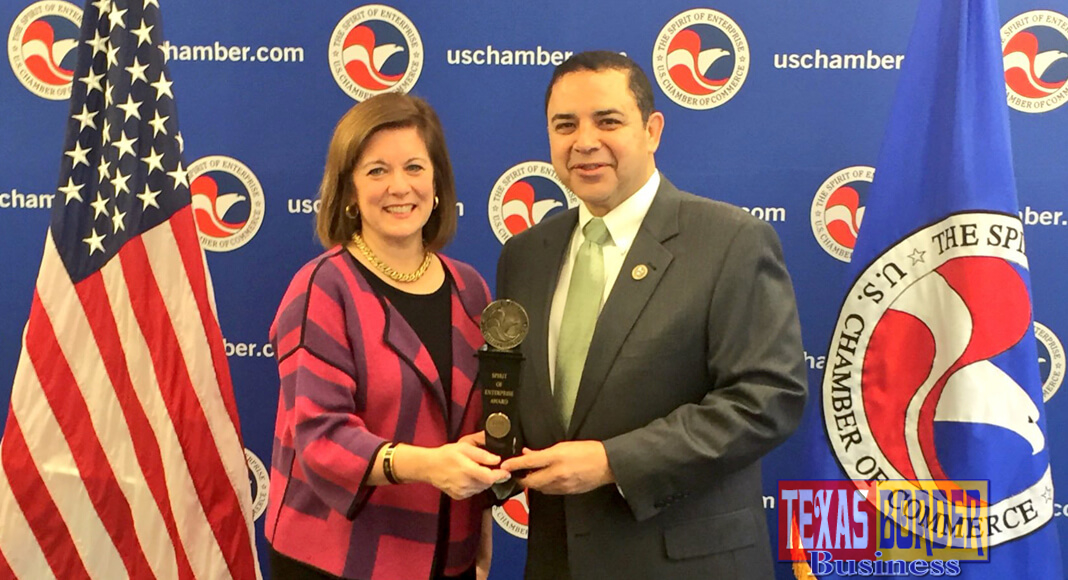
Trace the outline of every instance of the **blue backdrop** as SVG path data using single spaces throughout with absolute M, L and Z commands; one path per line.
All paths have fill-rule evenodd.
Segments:
M 266 334 L 285 287 L 297 268 L 320 251 L 313 232 L 316 193 L 333 124 L 355 102 L 380 90 L 401 88 L 428 99 L 442 117 L 456 175 L 461 214 L 458 236 L 446 252 L 475 266 L 492 283 L 501 242 L 544 216 L 573 204 L 550 169 L 542 96 L 553 67 L 572 52 L 600 48 L 624 52 L 646 68 L 667 121 L 657 167 L 680 188 L 736 204 L 772 223 L 781 238 L 798 295 L 811 387 L 818 386 L 849 260 L 914 15 L 917 1 L 763 2 L 728 0 L 702 6 L 676 0 L 599 2 L 392 2 L 387 6 L 323 0 L 309 5 L 278 0 L 163 2 L 169 60 L 193 191 L 225 338 L 259 507 L 265 500 L 264 463 L 270 456 L 278 381 Z M 1034 289 L 1034 305 L 1055 482 L 1068 481 L 1068 447 L 1058 434 L 1068 418 L 1068 395 L 1057 395 L 1066 359 L 1058 335 L 1068 337 L 1068 310 L 1061 296 L 1067 281 L 1060 262 L 1068 224 L 1068 105 L 1068 57 L 1068 8 L 1066 1 L 1001 0 L 1015 166 Z M 6 32 L 9 67 L 0 72 L 0 313 L 0 402 L 9 395 L 55 190 L 67 111 L 62 68 L 74 68 L 68 40 L 76 38 L 80 7 L 57 0 L 10 0 L 0 4 L 0 32 Z M 521 578 L 526 508 L 517 499 L 496 512 L 494 579 Z M 766 508 L 773 531 L 777 479 L 797 477 L 803 438 L 795 436 L 764 461 Z M 52 28 L 51 67 L 25 38 L 25 28 L 37 20 Z M 1068 509 L 1058 493 L 1054 522 L 1068 541 Z M 803 429 L 818 429 L 813 398 Z M 265 554 L 261 517 L 257 520 L 261 554 Z M 779 564 L 779 578 L 793 578 L 787 565 Z

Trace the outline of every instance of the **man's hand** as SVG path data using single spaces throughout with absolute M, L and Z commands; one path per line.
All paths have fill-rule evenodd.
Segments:
M 526 476 L 516 480 L 519 484 L 546 494 L 580 494 L 615 482 L 603 444 L 598 441 L 565 441 L 542 450 L 535 451 L 524 448 L 523 455 L 506 460 L 500 467 L 507 471 L 530 470 Z

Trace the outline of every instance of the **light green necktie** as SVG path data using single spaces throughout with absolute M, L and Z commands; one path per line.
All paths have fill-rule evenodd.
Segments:
M 584 240 L 579 249 L 573 267 L 557 345 L 555 381 L 553 393 L 556 407 L 565 429 L 569 426 L 584 366 L 600 309 L 605 283 L 604 265 L 602 247 L 611 238 L 602 218 L 594 217 L 583 228 Z

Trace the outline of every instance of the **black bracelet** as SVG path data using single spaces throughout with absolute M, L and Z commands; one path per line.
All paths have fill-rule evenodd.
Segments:
M 388 482 L 395 485 L 402 482 L 395 476 L 393 468 L 393 455 L 398 444 L 396 443 L 392 443 L 388 445 L 383 454 L 383 461 L 382 466 L 384 475 Z

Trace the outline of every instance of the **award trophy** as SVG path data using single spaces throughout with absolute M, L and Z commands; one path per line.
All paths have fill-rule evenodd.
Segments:
M 516 398 L 520 383 L 523 355 L 516 350 L 528 333 L 529 321 L 527 314 L 521 305 L 511 300 L 504 299 L 492 302 L 484 310 L 481 316 L 480 329 L 487 344 L 478 350 L 479 366 L 478 377 L 481 387 L 487 450 L 505 459 L 518 455 L 521 451 L 518 439 L 519 427 L 519 416 Z

